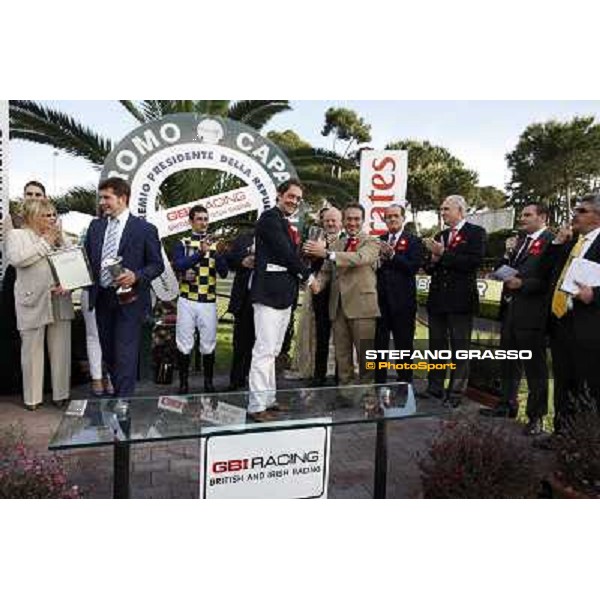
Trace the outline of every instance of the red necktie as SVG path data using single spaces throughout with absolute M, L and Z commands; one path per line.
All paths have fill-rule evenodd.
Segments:
M 448 246 L 451 247 L 453 243 L 457 233 L 457 229 L 455 227 L 451 228 L 451 229 L 448 241 Z
M 358 244 L 359 241 L 357 237 L 349 237 L 346 244 L 345 249 L 345 251 L 350 252 L 355 252 L 357 248 Z
M 287 223 L 288 231 L 290 238 L 295 246 L 297 246 L 300 242 L 300 238 L 299 233 L 295 227 L 288 221 Z

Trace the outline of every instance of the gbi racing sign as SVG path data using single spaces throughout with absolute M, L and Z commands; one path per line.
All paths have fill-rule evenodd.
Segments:
M 203 441 L 201 456 L 200 498 L 220 499 L 247 498 L 326 498 L 329 471 L 330 419 L 314 419 L 315 427 L 257 432 L 247 431 L 243 434 L 209 437 Z

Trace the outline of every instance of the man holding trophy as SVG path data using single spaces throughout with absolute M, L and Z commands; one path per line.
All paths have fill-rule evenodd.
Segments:
M 89 259 L 94 281 L 89 293 L 89 310 L 95 309 L 102 354 L 112 380 L 116 396 L 128 396 L 134 394 L 137 371 L 140 338 L 144 316 L 150 309 L 150 283 L 165 270 L 156 226 L 130 214 L 128 207 L 130 192 L 130 185 L 122 179 L 114 177 L 101 182 L 99 186 L 99 201 L 103 206 L 105 218 L 97 218 L 91 222 L 84 244 Z
M 209 238 L 207 231 L 209 220 L 208 210 L 203 205 L 194 205 L 188 215 L 192 230 L 192 236 L 183 238 L 174 248 L 173 263 L 179 278 L 179 296 L 177 308 L 176 339 L 180 385 L 179 394 L 187 394 L 189 390 L 188 379 L 190 357 L 194 344 L 195 331 L 198 330 L 200 351 L 202 355 L 205 392 L 214 392 L 213 378 L 217 329 L 216 284 L 217 272 L 224 279 L 228 273 L 228 266 L 224 255 L 218 253 L 216 244 Z

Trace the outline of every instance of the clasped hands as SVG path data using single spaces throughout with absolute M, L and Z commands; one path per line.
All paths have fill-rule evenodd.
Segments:
M 431 238 L 423 240 L 426 247 L 431 253 L 433 262 L 437 262 L 443 254 L 445 249 L 443 243 L 437 241 Z
M 326 258 L 327 254 L 326 246 L 326 242 L 323 240 L 310 240 L 305 242 L 303 246 L 303 254 L 311 258 Z

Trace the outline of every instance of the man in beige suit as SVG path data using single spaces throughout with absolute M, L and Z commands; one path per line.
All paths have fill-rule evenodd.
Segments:
M 373 343 L 377 318 L 380 314 L 378 303 L 376 283 L 376 271 L 379 252 L 379 241 L 361 232 L 364 220 L 364 208 L 359 204 L 348 204 L 343 212 L 343 222 L 347 237 L 335 241 L 330 250 L 326 250 L 324 241 L 310 241 L 305 244 L 304 251 L 309 256 L 327 259 L 312 289 L 317 294 L 330 280 L 331 286 L 329 312 L 333 327 L 339 381 L 341 385 L 352 384 L 354 379 L 353 348 L 356 348 L 360 363 L 361 380 L 372 379 L 372 372 L 365 371 L 360 350 L 360 341 Z

